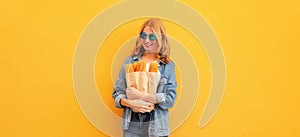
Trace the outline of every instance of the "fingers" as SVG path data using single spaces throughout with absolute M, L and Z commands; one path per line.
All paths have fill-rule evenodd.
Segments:
M 155 105 L 149 102 L 144 102 L 144 106 L 145 105 L 149 107 Z
M 135 112 L 138 112 L 143 113 L 150 112 L 155 108 L 152 106 L 144 106 L 140 107 L 136 107 L 131 109 Z
M 133 92 L 138 91 L 133 87 L 127 87 L 126 90 L 126 92 Z
M 127 90 L 130 90 L 134 87 L 127 87 Z
M 140 112 L 143 113 L 150 112 L 154 109 L 147 108 L 149 109 L 140 109 L 139 113 Z
M 126 90 L 127 92 L 132 91 L 132 87 L 127 87 Z
M 138 90 L 136 88 L 132 87 L 128 87 L 127 86 L 126 91 L 138 92 Z
M 131 102 L 129 102 L 131 105 L 131 109 L 136 112 L 140 112 L 143 113 L 152 111 L 154 108 L 154 104 L 152 104 L 152 103 L 141 100 L 128 100 Z
M 147 110 L 143 108 L 131 108 L 133 112 L 136 112 L 145 113 Z
M 151 111 L 154 110 L 154 105 L 153 105 L 149 107 L 150 112 Z
M 145 106 L 143 109 L 143 113 L 148 112 L 152 112 L 150 111 L 154 110 L 154 105 L 150 105 L 152 106 Z

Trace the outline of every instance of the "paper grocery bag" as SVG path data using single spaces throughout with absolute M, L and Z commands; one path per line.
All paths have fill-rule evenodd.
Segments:
M 133 87 L 139 90 L 140 92 L 148 94 L 155 93 L 160 79 L 160 74 L 155 72 L 129 72 L 131 73 L 126 73 L 126 77 L 127 87 Z
M 154 93 L 156 93 L 158 84 L 161 76 L 160 73 L 152 72 L 147 72 L 148 76 L 148 92 L 149 94 Z

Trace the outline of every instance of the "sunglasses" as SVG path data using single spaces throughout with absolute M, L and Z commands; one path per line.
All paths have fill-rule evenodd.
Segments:
M 144 40 L 147 39 L 147 34 L 145 32 L 141 32 L 140 34 L 140 38 Z M 149 38 L 151 41 L 155 41 L 157 39 L 155 34 L 149 34 Z

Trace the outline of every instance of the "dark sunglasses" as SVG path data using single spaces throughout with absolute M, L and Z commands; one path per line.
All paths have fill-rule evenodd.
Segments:
M 145 32 L 141 32 L 140 34 L 140 38 L 145 40 L 146 38 L 147 40 L 147 34 Z M 155 41 L 157 39 L 155 34 L 149 34 L 149 38 L 151 41 Z

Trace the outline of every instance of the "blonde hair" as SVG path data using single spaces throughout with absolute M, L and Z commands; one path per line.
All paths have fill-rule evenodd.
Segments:
M 163 22 L 159 19 L 155 18 L 151 18 L 144 22 L 141 27 L 139 33 L 141 33 L 144 29 L 146 26 L 150 27 L 156 36 L 158 41 L 158 47 L 156 52 L 156 56 L 161 60 L 166 63 L 169 63 L 170 61 L 170 47 L 166 33 L 166 31 Z M 143 47 L 141 39 L 139 35 L 136 41 L 136 45 L 132 53 L 132 56 L 137 56 L 135 55 L 143 54 L 145 51 L 144 47 Z

